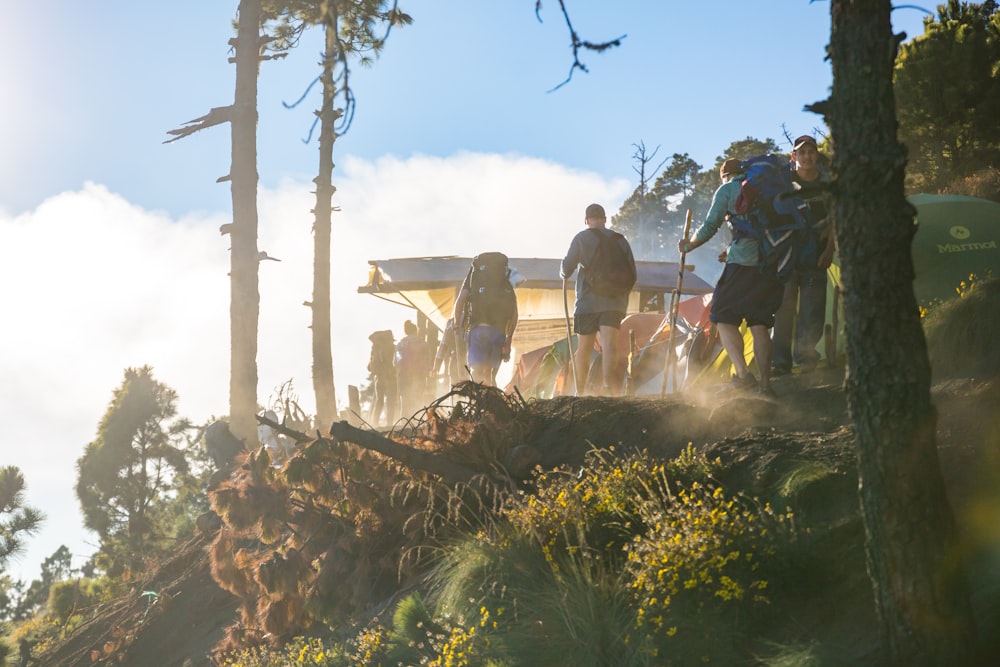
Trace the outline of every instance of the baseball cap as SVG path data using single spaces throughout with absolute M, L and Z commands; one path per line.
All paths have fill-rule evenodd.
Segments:
M 736 158 L 729 158 L 723 162 L 720 168 L 720 177 L 724 177 L 734 175 L 742 171 L 741 167 L 742 161 Z
M 807 143 L 812 144 L 813 147 L 818 149 L 816 139 L 809 135 L 803 135 L 797 138 L 796 138 L 793 144 L 793 150 L 797 150 Z
M 601 205 L 596 203 L 588 206 L 586 209 L 585 217 L 589 219 L 606 218 L 605 210 Z

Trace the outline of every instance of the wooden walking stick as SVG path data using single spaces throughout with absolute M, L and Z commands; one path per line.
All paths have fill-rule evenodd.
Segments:
M 571 370 L 573 385 L 573 396 L 579 395 L 579 389 L 575 361 L 575 357 L 572 344 L 572 334 L 568 307 L 567 286 L 567 279 L 563 277 L 562 286 L 562 290 L 567 338 L 568 362 Z
M 661 390 L 661 397 L 665 396 L 666 392 L 669 369 L 674 368 L 674 387 L 676 391 L 676 361 L 674 352 L 673 343 L 675 333 L 683 280 L 687 250 L 685 244 L 685 249 L 681 251 L 677 288 L 672 292 L 669 312 L 670 318 L 670 324 Z M 689 237 L 693 214 L 691 209 L 687 209 L 683 235 L 683 240 Z

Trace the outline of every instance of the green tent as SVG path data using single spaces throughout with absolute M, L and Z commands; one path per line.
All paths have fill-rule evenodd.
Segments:
M 1000 278 L 1000 203 L 968 196 L 918 194 L 907 198 L 916 207 L 918 230 L 912 245 L 912 252 L 916 276 L 914 286 L 917 301 L 922 305 L 956 296 L 956 289 L 963 281 L 967 283 L 971 273 L 982 279 L 990 275 Z

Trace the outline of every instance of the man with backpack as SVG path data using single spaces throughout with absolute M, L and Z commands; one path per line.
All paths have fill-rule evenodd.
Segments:
M 371 423 L 377 426 L 381 424 L 391 427 L 395 421 L 399 405 L 399 398 L 396 369 L 394 364 L 395 342 L 393 334 L 391 330 L 374 331 L 369 337 L 372 344 L 368 370 L 371 374 L 373 393 L 371 416 Z M 382 422 L 383 412 L 386 421 Z
M 798 256 L 794 268 L 785 282 L 783 302 L 776 315 L 772 338 L 773 344 L 772 376 L 790 374 L 794 362 L 804 372 L 813 371 L 820 357 L 816 347 L 824 332 L 827 290 L 827 270 L 832 262 L 834 247 L 834 227 L 829 216 L 829 195 L 824 185 L 829 182 L 829 174 L 819 163 L 819 153 L 816 141 L 811 135 L 803 135 L 794 140 L 792 156 L 794 165 L 793 180 L 799 188 L 798 193 L 808 207 L 807 250 Z
M 631 247 L 623 235 L 606 228 L 606 215 L 603 207 L 595 203 L 586 208 L 584 222 L 586 229 L 575 235 L 561 264 L 560 276 L 567 281 L 579 267 L 575 291 L 574 330 L 578 337 L 574 361 L 577 394 L 587 394 L 589 368 L 595 342 L 599 331 L 602 354 L 601 395 L 619 395 L 621 382 L 616 373 L 618 332 L 628 306 L 629 294 L 636 280 L 636 266 Z
M 411 320 L 405 320 L 404 325 L 404 337 L 396 344 L 395 363 L 402 417 L 411 416 L 426 404 L 426 392 L 428 376 L 430 371 L 430 363 L 427 346 L 416 324 Z
M 499 252 L 484 252 L 474 258 L 456 300 L 454 318 L 458 335 L 464 336 L 468 367 L 473 381 L 489 386 L 495 386 L 499 365 L 510 358 L 512 339 L 518 320 L 517 302 L 507 256 Z
M 767 396 L 775 395 L 770 387 L 771 330 L 776 312 L 782 302 L 783 286 L 774 270 L 763 270 L 760 243 L 755 237 L 737 233 L 734 222 L 739 215 L 737 203 L 741 194 L 743 166 L 740 160 L 731 158 L 724 161 L 720 169 L 722 184 L 715 193 L 706 219 L 691 239 L 685 238 L 678 240 L 678 250 L 683 253 L 696 249 L 710 240 L 724 223 L 728 223 L 734 237 L 726 251 L 726 266 L 716 285 L 712 301 L 710 319 L 716 325 L 724 348 L 733 364 L 735 373 L 730 387 L 738 390 L 755 391 Z M 738 328 L 745 319 L 753 337 L 753 350 L 760 375 L 759 383 L 750 372 L 744 356 L 744 340 Z

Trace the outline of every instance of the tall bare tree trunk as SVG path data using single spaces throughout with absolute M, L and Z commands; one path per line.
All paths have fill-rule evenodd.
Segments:
M 905 149 L 897 140 L 892 78 L 898 40 L 892 35 L 889 0 L 831 0 L 833 84 L 828 117 L 835 146 L 834 169 L 836 188 L 834 208 L 843 274 L 848 363 L 847 396 L 859 448 L 860 500 L 866 531 L 866 550 L 885 653 L 884 665 L 969 665 L 974 628 L 958 556 L 955 521 L 946 495 L 936 448 L 937 415 L 930 399 L 930 367 L 913 286 L 911 242 L 914 235 L 913 210 L 904 198 Z
M 314 231 L 314 277 L 311 307 L 312 315 L 312 372 L 318 426 L 327 429 L 336 417 L 336 399 L 332 358 L 331 309 L 331 257 L 333 196 L 336 189 L 332 184 L 333 150 L 337 136 L 334 127 L 343 112 L 334 109 L 336 86 L 334 74 L 339 46 L 337 35 L 338 18 L 335 3 L 329 3 L 325 23 L 325 54 L 321 76 L 323 99 L 320 111 L 319 170 L 316 180 L 316 197 Z
M 258 380 L 256 360 L 257 352 L 259 307 L 257 234 L 258 230 L 257 195 L 258 178 L 256 141 L 258 72 L 259 68 L 261 8 L 259 0 L 240 0 L 237 34 L 235 42 L 236 84 L 231 126 L 232 145 L 231 186 L 233 221 L 231 232 L 231 340 L 230 417 L 232 433 L 252 448 L 257 446 L 256 414 L 257 406 L 256 392 Z

